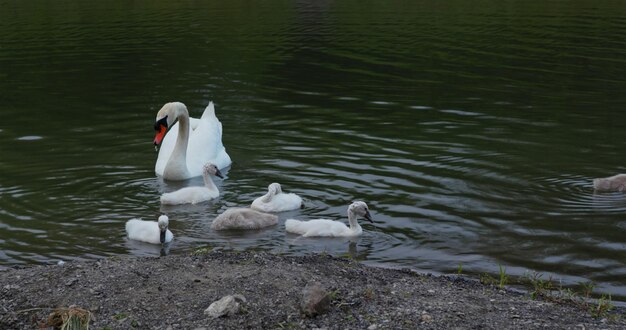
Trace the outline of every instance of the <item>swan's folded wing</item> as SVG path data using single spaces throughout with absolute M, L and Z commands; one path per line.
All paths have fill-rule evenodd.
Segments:
M 126 229 L 128 237 L 133 240 L 141 241 L 156 244 L 160 243 L 158 226 L 156 222 L 139 220 L 137 219 L 132 219 L 126 222 Z
M 188 150 L 187 155 L 187 162 L 189 171 L 195 176 L 201 175 L 203 166 L 208 162 L 215 164 L 220 169 L 231 165 L 231 160 L 224 147 L 222 141 L 222 133 L 221 124 L 218 119 L 209 108 L 212 107 L 212 103 L 210 103 L 198 124 L 197 128 L 190 133 Z

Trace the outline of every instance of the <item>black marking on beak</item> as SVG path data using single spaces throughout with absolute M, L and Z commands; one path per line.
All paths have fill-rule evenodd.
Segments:
M 218 170 L 220 169 L 217 169 L 215 175 L 220 178 L 224 179 L 224 177 L 220 171 Z
M 166 116 L 155 122 L 154 127 L 155 131 L 159 131 L 162 125 L 163 126 L 167 129 L 168 125 L 167 120 L 168 116 Z
M 365 213 L 364 218 L 371 222 L 371 223 L 375 223 L 374 222 L 369 212 L 369 210 L 366 210 Z
M 155 137 L 153 142 L 155 147 L 155 150 L 158 151 L 161 144 L 168 130 L 167 116 L 165 116 L 165 117 L 155 122 L 155 126 L 154 126 L 156 133 Z
M 160 235 L 160 240 L 161 244 L 165 243 L 166 234 L 167 228 L 165 228 L 161 230 Z

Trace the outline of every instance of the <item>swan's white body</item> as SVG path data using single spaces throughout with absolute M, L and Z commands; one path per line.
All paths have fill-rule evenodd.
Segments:
M 626 192 L 626 174 L 620 174 L 605 178 L 597 178 L 593 180 L 593 185 L 595 190 L 601 192 Z
M 359 216 L 363 217 L 372 222 L 367 206 L 364 202 L 356 201 L 349 206 L 348 211 L 348 218 L 350 226 L 346 226 L 344 223 L 337 221 L 325 219 L 317 219 L 306 221 L 291 219 L 287 219 L 285 223 L 286 231 L 292 233 L 299 234 L 305 237 L 345 237 L 358 236 L 362 234 L 362 229 L 357 220 Z
M 232 162 L 222 142 L 222 125 L 216 116 L 213 102 L 209 103 L 200 119 L 190 118 L 186 106 L 179 102 L 171 102 L 164 105 L 156 116 L 157 123 L 167 117 L 165 129 L 167 133 L 162 137 L 162 143 L 155 138 L 155 145 L 161 144 L 155 167 L 155 173 L 165 179 L 172 180 L 183 180 L 202 175 L 203 165 L 209 162 L 215 164 L 219 169 L 229 166 Z M 171 125 L 171 129 L 167 130 Z
M 265 212 L 281 212 L 300 208 L 302 204 L 302 198 L 293 193 L 283 193 L 280 184 L 276 183 L 273 183 L 268 186 L 268 193 L 263 196 L 257 198 L 252 202 L 251 207 L 254 209 Z
M 230 230 L 234 229 L 247 230 L 258 229 L 277 224 L 279 218 L 275 215 L 261 212 L 247 208 L 230 208 L 215 218 L 211 225 L 212 230 Z
M 167 216 L 163 215 L 159 217 L 158 222 L 152 221 L 146 221 L 138 219 L 132 219 L 126 222 L 126 230 L 127 234 L 130 239 L 154 244 L 170 243 L 173 239 L 173 234 L 168 228 L 169 220 Z M 163 231 L 165 233 L 163 243 L 160 238 Z
M 162 204 L 174 205 L 190 203 L 195 204 L 213 199 L 219 196 L 219 191 L 210 176 L 213 175 L 223 178 L 222 175 L 215 165 L 208 163 L 203 167 L 203 177 L 205 186 L 191 187 L 186 187 L 173 192 L 162 194 L 160 200 Z

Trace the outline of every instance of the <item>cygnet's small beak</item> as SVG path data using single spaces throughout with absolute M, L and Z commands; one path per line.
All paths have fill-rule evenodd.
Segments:
M 160 240 L 161 244 L 165 243 L 166 234 L 167 228 L 165 228 L 160 231 Z
M 372 223 L 374 223 L 374 222 L 369 212 L 369 210 L 366 210 L 364 217 L 366 219 Z
M 220 171 L 218 170 L 220 169 L 217 169 L 215 175 L 218 177 L 223 179 L 224 177 Z

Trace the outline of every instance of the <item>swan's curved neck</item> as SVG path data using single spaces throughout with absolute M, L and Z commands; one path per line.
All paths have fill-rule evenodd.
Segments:
M 181 179 L 187 177 L 188 172 L 186 159 L 189 135 L 189 114 L 185 105 L 181 103 L 177 102 L 173 103 L 171 112 L 174 117 L 178 119 L 179 126 L 177 140 L 171 155 L 164 170 L 164 173 L 169 172 L 173 174 L 166 177 L 177 178 L 179 175 Z M 172 173 L 177 173 L 177 175 Z
M 350 211 L 348 211 L 348 218 L 351 230 L 357 232 L 357 231 L 361 231 L 362 229 L 360 225 L 357 220 L 357 216 L 354 212 Z
M 261 201 L 265 203 L 267 203 L 271 202 L 273 195 L 274 194 L 270 191 L 264 195 L 263 197 L 262 195 Z
M 205 187 L 212 191 L 218 191 L 218 189 L 208 173 L 204 173 L 203 176 Z

